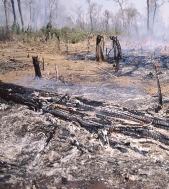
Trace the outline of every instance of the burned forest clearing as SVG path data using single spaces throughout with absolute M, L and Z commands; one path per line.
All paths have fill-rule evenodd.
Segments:
M 100 43 L 102 39 L 97 43 L 96 36 L 92 38 L 89 45 L 87 41 L 72 44 L 60 43 L 58 48 L 56 41 L 50 40 L 46 42 L 38 41 L 31 43 L 12 41 L 0 43 L 0 125 L 1 129 L 0 138 L 0 188 L 62 188 L 103 189 L 109 188 L 113 189 L 165 188 L 169 188 L 169 70 L 169 43 L 153 42 L 145 41 L 141 43 L 124 37 L 119 37 L 120 49 L 116 38 L 104 36 L 104 44 Z M 35 73 L 32 58 L 38 56 L 41 78 L 35 77 Z M 95 55 L 102 47 L 103 53 L 100 58 Z M 117 45 L 117 57 L 115 57 L 114 45 Z

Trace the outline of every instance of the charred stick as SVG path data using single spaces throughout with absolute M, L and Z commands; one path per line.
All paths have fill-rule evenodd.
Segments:
M 154 138 L 152 139 L 157 140 L 167 145 L 169 145 L 169 138 L 166 136 L 157 131 L 153 130 L 150 130 L 146 127 L 141 127 L 143 126 L 139 127 L 138 126 L 136 127 L 132 127 L 126 126 L 128 127 L 121 126 L 117 126 L 119 127 L 114 127 L 110 128 L 111 131 L 120 132 L 126 135 L 131 136 L 138 138 Z
M 45 62 L 44 64 L 44 57 L 42 60 L 42 66 L 43 72 L 45 69 L 45 65 L 44 67 Z
M 163 104 L 162 101 L 162 96 L 160 84 L 158 75 L 157 70 L 157 65 L 154 65 L 155 73 L 157 82 L 158 92 L 159 99 L 158 100 L 158 107 L 156 108 L 156 112 L 157 112 L 162 109 Z

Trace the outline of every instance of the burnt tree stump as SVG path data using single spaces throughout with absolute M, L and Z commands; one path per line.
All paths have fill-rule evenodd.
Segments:
M 33 56 L 32 58 L 35 72 L 35 77 L 37 77 L 41 78 L 42 76 L 41 77 L 41 72 L 38 59 L 38 56 Z
M 117 40 L 117 35 L 116 37 L 112 36 L 110 36 L 110 40 L 111 39 L 113 43 L 114 55 L 114 59 L 116 63 L 115 70 L 115 72 L 118 72 L 119 68 L 119 62 L 122 58 L 121 46 L 118 39 Z
M 96 39 L 96 61 L 99 61 L 100 62 L 104 60 L 104 57 L 102 49 L 103 47 L 103 38 L 104 40 L 103 36 L 99 35 L 98 35 Z

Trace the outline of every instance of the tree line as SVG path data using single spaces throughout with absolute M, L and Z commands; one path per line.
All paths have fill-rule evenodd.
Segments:
M 145 6 L 147 8 L 147 12 L 145 15 L 141 15 L 133 4 L 127 4 L 127 0 L 106 0 L 102 2 L 106 4 L 106 1 L 113 1 L 117 4 L 119 8 L 117 12 L 113 12 L 104 8 L 104 6 L 97 3 L 93 2 L 93 0 L 86 0 L 86 9 L 82 6 L 78 6 L 73 8 L 72 13 L 66 14 L 68 13 L 63 14 L 64 12 L 64 5 L 58 0 L 44 0 L 40 1 L 34 0 L 23 1 L 17 0 L 2 0 L 4 8 L 6 27 L 7 32 L 11 31 L 10 30 L 10 23 L 12 19 L 12 25 L 17 25 L 19 20 L 21 26 L 21 30 L 24 31 L 28 28 L 34 29 L 38 29 L 38 24 L 41 20 L 41 27 L 50 23 L 55 28 L 67 26 L 89 31 L 105 31 L 107 32 L 112 31 L 115 33 L 122 33 L 127 34 L 132 33 L 136 33 L 140 32 L 140 28 L 145 29 L 148 35 L 154 33 L 157 27 L 157 24 L 162 24 L 165 28 L 160 9 L 164 4 L 169 2 L 169 0 L 147 0 Z M 23 12 L 27 13 L 26 25 L 24 20 Z M 62 25 L 58 26 L 60 22 Z

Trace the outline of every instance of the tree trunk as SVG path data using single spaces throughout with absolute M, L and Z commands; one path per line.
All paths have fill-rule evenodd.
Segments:
M 92 1 L 88 0 L 87 1 L 89 8 L 89 15 L 91 27 L 91 31 L 93 31 L 94 27 L 93 29 L 93 25 L 92 12 L 91 2 Z
M 12 8 L 13 16 L 14 20 L 13 23 L 16 24 L 16 14 L 15 9 L 14 0 L 11 0 Z
M 6 23 L 7 37 L 9 36 L 9 19 L 8 6 L 8 0 L 4 0 L 4 7 L 5 11 Z
M 30 7 L 30 24 L 29 25 L 31 30 L 32 22 L 32 3 L 31 1 L 29 7 L 30 5 L 29 9 Z
M 18 4 L 18 7 L 20 15 L 22 27 L 22 31 L 24 31 L 24 24 L 22 12 L 20 0 L 17 0 Z
M 33 56 L 32 58 L 35 71 L 35 77 L 37 77 L 41 78 L 42 76 L 41 77 L 41 72 L 38 59 L 38 56 Z
M 98 35 L 96 39 L 96 61 L 100 61 L 99 62 L 104 60 L 104 56 L 102 51 L 103 43 L 103 36 Z
M 147 0 L 147 33 L 149 37 L 149 32 L 150 28 L 149 23 L 149 17 L 150 13 L 149 15 L 150 9 L 149 4 L 149 0 Z
M 155 1 L 155 4 L 153 16 L 153 20 L 152 33 L 153 34 L 154 27 L 155 19 L 156 12 L 157 8 L 157 5 Z
M 93 25 L 92 15 L 90 11 L 90 17 L 91 27 L 91 31 L 93 31 L 94 30 Z

